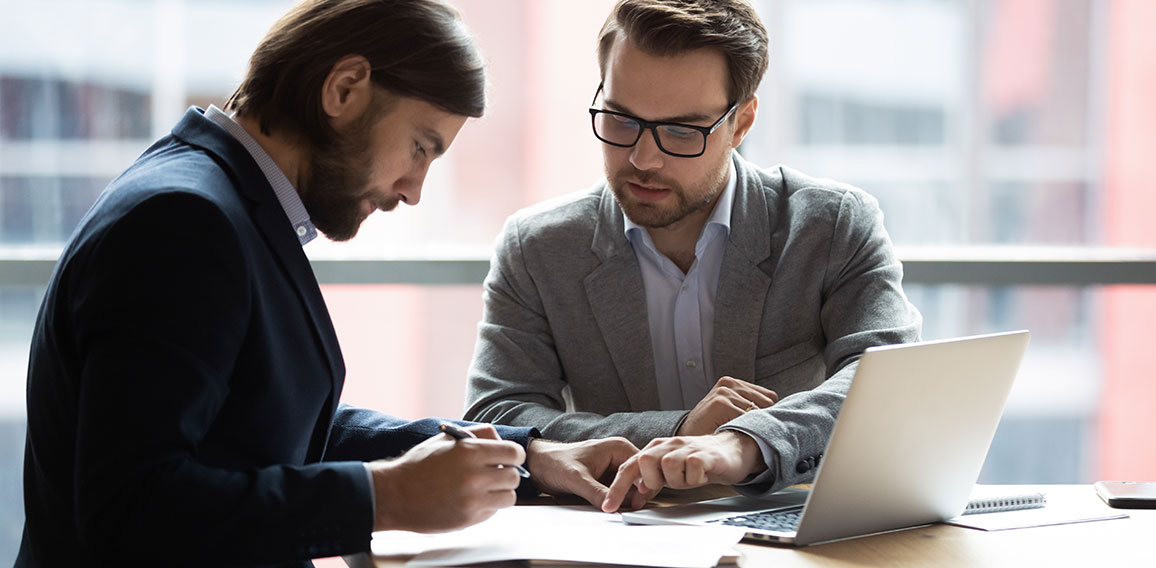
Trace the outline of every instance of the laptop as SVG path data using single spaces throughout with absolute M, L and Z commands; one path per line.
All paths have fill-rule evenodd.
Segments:
M 862 356 L 810 490 L 788 489 L 764 498 L 738 496 L 695 503 L 622 513 L 623 521 L 632 524 L 721 524 L 745 527 L 747 540 L 800 546 L 909 528 L 946 520 L 962 513 L 980 472 L 1031 334 L 1023 331 L 869 348 Z

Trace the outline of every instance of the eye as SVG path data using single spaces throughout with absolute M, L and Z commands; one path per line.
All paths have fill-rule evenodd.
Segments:
M 427 153 L 425 149 L 419 141 L 415 140 L 414 143 L 415 148 L 414 153 L 414 158 L 420 158 L 424 157 Z
M 633 129 L 639 127 L 638 122 L 634 119 L 629 117 L 617 115 L 609 115 L 617 125 L 621 126 L 621 127 Z
M 665 132 L 676 138 L 690 138 L 699 134 L 699 131 L 689 128 L 682 127 L 674 125 L 664 125 L 663 128 Z

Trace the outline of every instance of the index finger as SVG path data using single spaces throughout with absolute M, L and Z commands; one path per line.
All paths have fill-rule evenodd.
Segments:
M 477 438 L 454 440 L 454 451 L 468 452 L 470 463 L 494 467 L 505 467 L 519 465 L 525 461 L 525 450 L 515 442 L 499 439 Z
M 614 480 L 609 487 L 607 491 L 606 497 L 602 504 L 601 508 L 603 512 L 613 512 L 618 510 L 628 492 L 641 477 L 637 459 L 633 457 L 624 462 L 619 469 Z

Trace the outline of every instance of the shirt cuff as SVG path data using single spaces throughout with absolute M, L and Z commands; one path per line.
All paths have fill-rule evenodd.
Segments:
M 690 411 L 686 411 L 679 420 L 672 431 L 669 436 L 673 437 L 677 436 L 680 429 L 689 416 Z
M 772 485 L 777 478 L 777 454 L 770 444 L 760 436 L 748 429 L 740 426 L 728 426 L 721 427 L 715 432 L 728 431 L 736 431 L 749 436 L 756 441 L 762 455 L 766 468 L 763 472 L 745 479 L 736 485 L 740 486 L 759 485 Z
M 369 489 L 370 501 L 372 518 L 374 519 L 373 525 L 376 525 L 376 498 L 372 473 L 368 462 L 362 462 L 366 473 Z

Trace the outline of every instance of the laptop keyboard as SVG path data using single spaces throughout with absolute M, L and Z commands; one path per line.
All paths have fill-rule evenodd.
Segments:
M 786 509 L 773 510 L 750 514 L 742 514 L 715 520 L 710 522 L 731 526 L 736 526 L 766 530 L 788 532 L 797 530 L 803 507 L 799 506 Z

